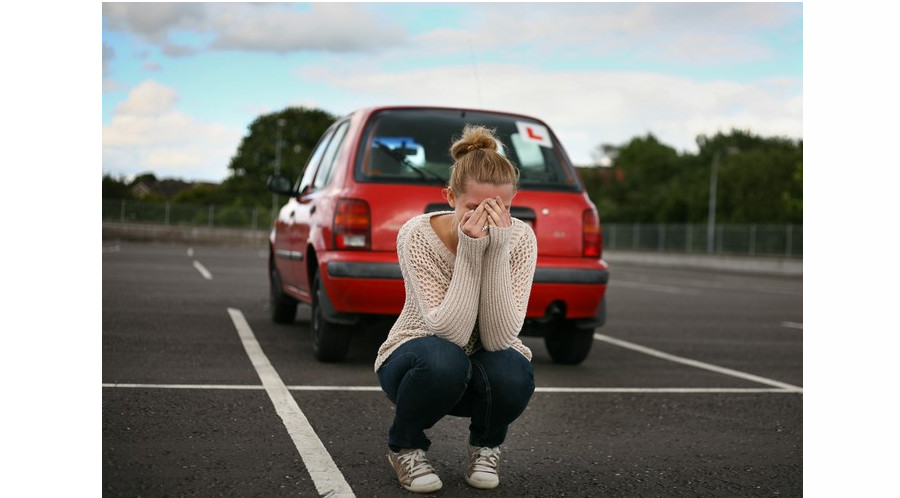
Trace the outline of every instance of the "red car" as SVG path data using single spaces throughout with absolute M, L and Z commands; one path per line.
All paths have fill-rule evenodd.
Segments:
M 380 107 L 359 110 L 336 121 L 321 137 L 296 185 L 282 175 L 269 178 L 269 190 L 291 197 L 280 210 L 270 236 L 269 275 L 272 320 L 279 323 L 293 323 L 298 303 L 310 304 L 314 356 L 321 361 L 340 361 L 345 358 L 353 330 L 381 330 L 375 324 L 389 322 L 401 312 L 405 295 L 396 249 L 397 230 L 409 219 L 424 212 L 450 209 L 442 192 L 447 183 L 452 162 L 448 148 L 467 123 L 493 127 L 502 142 L 502 152 L 520 169 L 520 183 L 510 214 L 532 225 L 538 241 L 538 259 L 522 335 L 543 336 L 551 358 L 559 364 L 578 364 L 586 358 L 593 343 L 594 328 L 604 325 L 606 315 L 605 294 L 609 268 L 603 259 L 600 219 L 563 147 L 547 124 L 531 116 L 472 109 L 429 107 Z

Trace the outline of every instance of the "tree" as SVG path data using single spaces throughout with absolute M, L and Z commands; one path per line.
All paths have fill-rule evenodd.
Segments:
M 137 184 L 142 182 L 148 184 L 154 184 L 159 181 L 155 174 L 151 172 L 146 172 L 136 176 L 130 183 L 130 186 L 133 186 Z
M 194 187 L 175 194 L 172 199 L 173 203 L 204 205 L 218 205 L 223 206 L 232 204 L 227 193 L 221 186 L 205 185 L 194 185 Z
M 735 155 L 721 156 L 718 169 L 717 222 L 724 223 L 802 223 L 802 142 L 796 142 L 783 138 L 767 138 L 756 136 L 744 131 L 733 130 L 729 136 L 718 134 L 712 137 L 700 136 L 697 140 L 700 151 L 697 158 L 709 165 L 715 152 L 723 150 L 727 147 L 735 147 L 738 151 Z M 709 187 L 706 187 L 704 204 L 708 204 Z
M 609 222 L 682 223 L 702 223 L 708 220 L 711 165 L 715 154 L 719 151 L 716 223 L 802 223 L 802 143 L 782 138 L 763 138 L 738 129 L 726 134 L 697 137 L 698 154 L 680 154 L 651 135 L 635 138 L 623 145 L 602 145 L 603 156 L 611 159 L 610 168 L 584 168 L 580 170 L 583 181 L 603 220 Z M 735 155 L 722 155 L 727 148 L 735 148 L 740 152 Z
M 324 110 L 292 107 L 276 113 L 259 116 L 248 128 L 250 133 L 243 138 L 229 165 L 230 175 L 222 184 L 222 190 L 229 198 L 229 204 L 240 206 L 267 206 L 271 204 L 271 194 L 266 187 L 267 178 L 275 173 L 276 165 L 276 143 L 280 134 L 281 141 L 279 167 L 280 174 L 292 178 L 299 176 L 312 150 L 325 131 L 337 118 Z
M 612 172 L 602 182 L 602 186 L 593 196 L 603 219 L 609 221 L 664 222 L 671 217 L 670 212 L 682 210 L 681 201 L 682 196 L 677 193 L 683 188 L 677 179 L 682 161 L 677 152 L 672 148 L 659 142 L 651 133 L 644 137 L 636 137 L 627 144 L 617 147 L 603 146 L 607 156 L 612 158 Z
M 129 200 L 133 198 L 133 196 L 124 176 L 117 178 L 115 178 L 109 174 L 103 174 L 102 183 L 102 199 L 116 199 Z

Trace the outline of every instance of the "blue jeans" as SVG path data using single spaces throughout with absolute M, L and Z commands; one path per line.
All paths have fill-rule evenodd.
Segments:
M 508 427 L 525 409 L 534 391 L 533 366 L 522 354 L 513 349 L 492 352 L 481 350 L 468 357 L 460 347 L 444 339 L 436 337 L 424 337 L 408 341 L 393 352 L 377 372 L 381 387 L 396 407 L 394 419 L 389 431 L 388 446 L 394 452 L 407 448 L 429 449 L 431 443 L 424 432 L 446 415 L 471 418 L 469 429 L 469 443 L 475 446 L 497 447 L 506 439 Z

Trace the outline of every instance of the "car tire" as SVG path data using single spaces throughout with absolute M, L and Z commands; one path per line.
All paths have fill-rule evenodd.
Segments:
M 339 362 L 344 360 L 348 352 L 352 328 L 350 326 L 329 322 L 324 315 L 320 302 L 327 297 L 319 274 L 317 271 L 313 280 L 312 298 L 311 321 L 310 325 L 313 353 L 316 359 L 323 362 Z
M 574 320 L 559 320 L 546 334 L 544 338 L 547 349 L 553 361 L 559 364 L 574 365 L 579 364 L 587 358 L 594 341 L 594 328 L 580 328 Z
M 296 316 L 298 302 L 294 299 L 283 292 L 281 280 L 277 270 L 274 264 L 270 264 L 270 302 L 271 318 L 273 322 L 283 324 L 288 324 L 293 322 Z

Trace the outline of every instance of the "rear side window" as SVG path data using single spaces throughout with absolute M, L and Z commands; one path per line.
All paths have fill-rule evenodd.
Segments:
M 329 128 L 326 132 L 320 139 L 313 151 L 306 165 L 302 175 L 295 190 L 302 193 L 309 189 L 312 184 L 314 176 L 317 172 L 318 166 L 330 142 L 334 128 Z
M 343 144 L 349 124 L 346 120 L 335 131 L 333 137 L 329 143 L 322 158 L 321 164 L 317 172 L 313 181 L 313 189 L 321 188 L 329 182 L 335 171 L 335 165 L 338 152 Z
M 366 126 L 355 162 L 355 179 L 360 182 L 446 184 L 453 161 L 448 151 L 454 139 L 458 138 L 466 124 L 482 125 L 495 130 L 501 142 L 501 151 L 520 171 L 519 189 L 581 191 L 581 186 L 558 143 L 543 124 L 523 117 L 483 112 L 431 109 L 398 109 L 383 111 L 375 115 Z

